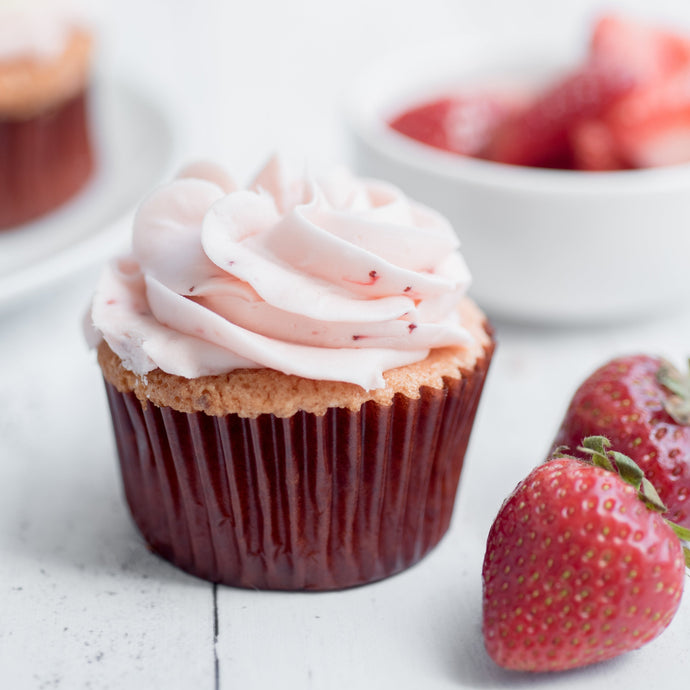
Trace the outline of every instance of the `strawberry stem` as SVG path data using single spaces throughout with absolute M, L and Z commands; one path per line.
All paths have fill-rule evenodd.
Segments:
M 628 456 L 616 451 L 610 450 L 611 442 L 605 436 L 590 436 L 583 439 L 582 444 L 577 450 L 587 454 L 590 458 L 586 460 L 579 458 L 583 462 L 588 462 L 603 469 L 617 473 L 622 480 L 636 489 L 639 498 L 649 509 L 659 513 L 666 513 L 668 509 L 664 504 L 652 483 L 645 477 L 642 469 Z M 684 543 L 690 543 L 690 529 L 679 525 L 666 518 L 663 518 L 681 542 L 683 551 L 686 568 L 690 569 L 690 549 Z M 555 458 L 565 458 L 578 459 L 566 453 L 568 447 L 559 447 L 551 456 Z
M 664 518 L 664 520 L 683 543 L 682 547 L 684 558 L 686 568 L 690 569 L 690 549 L 684 543 L 690 541 L 690 530 L 673 522 L 668 519 Z
M 622 480 L 635 488 L 641 501 L 651 510 L 660 513 L 666 513 L 667 509 L 653 485 L 645 476 L 641 468 L 629 457 L 619 452 L 610 450 L 611 442 L 605 436 L 591 436 L 585 438 L 578 450 L 589 455 L 589 460 L 593 465 L 618 474 Z M 681 542 L 690 542 L 690 529 L 679 525 L 666 518 L 663 518 Z M 690 549 L 684 543 L 682 547 L 686 568 L 690 568 Z M 559 449 L 554 457 L 570 457 Z
M 646 504 L 653 510 L 662 513 L 666 512 L 667 508 L 659 496 L 657 491 L 651 482 L 647 478 L 643 476 L 640 486 L 638 490 L 641 497 Z
M 609 458 L 609 449 L 611 445 L 609 439 L 603 436 L 589 436 L 584 439 L 582 446 L 578 449 L 588 454 L 592 463 L 596 466 L 609 471 L 615 471 L 616 468 Z
M 639 489 L 644 479 L 644 473 L 640 467 L 629 457 L 617 451 L 611 451 L 610 454 L 614 462 L 619 474 L 626 482 Z
M 673 530 L 678 537 L 683 541 L 690 541 L 690 529 L 684 527 L 676 524 L 669 520 L 665 520 Z
M 639 497 L 650 509 L 663 514 L 667 509 L 651 482 L 646 478 L 641 468 L 628 456 L 616 451 L 609 450 L 611 443 L 605 436 L 591 436 L 585 438 L 578 450 L 588 454 L 592 463 L 596 466 L 617 473 L 621 479 L 636 489 Z

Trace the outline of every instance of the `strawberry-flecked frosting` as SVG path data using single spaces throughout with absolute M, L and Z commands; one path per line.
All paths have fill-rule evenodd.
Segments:
M 274 157 L 246 189 L 239 188 L 224 170 L 211 163 L 194 163 L 143 201 L 135 217 L 131 255 L 113 261 L 104 271 L 92 303 L 93 345 L 103 338 L 128 369 L 141 376 L 156 368 L 187 378 L 226 373 L 238 368 L 269 368 L 311 379 L 351 382 L 369 390 L 384 386 L 383 371 L 425 359 L 431 348 L 469 344 L 472 338 L 460 321 L 458 306 L 471 281 L 454 230 L 442 216 L 406 198 L 400 190 L 379 181 L 357 179 L 341 169 L 319 178 L 288 176 L 280 160 Z

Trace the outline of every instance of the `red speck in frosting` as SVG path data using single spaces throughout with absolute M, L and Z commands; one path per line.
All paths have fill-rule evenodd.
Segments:
M 359 335 L 353 335 L 352 338 L 353 341 L 356 341 L 360 339 L 365 336 Z
M 417 325 L 413 323 L 410 323 L 408 326 L 408 330 L 410 334 L 417 328 Z
M 380 277 L 375 269 L 369 272 L 369 280 L 365 282 L 353 280 L 347 279 L 349 278 L 344 278 L 346 281 L 357 285 L 370 286 L 374 284 Z
M 412 290 L 412 286 L 408 286 L 404 288 L 404 292 L 406 293 L 411 291 Z

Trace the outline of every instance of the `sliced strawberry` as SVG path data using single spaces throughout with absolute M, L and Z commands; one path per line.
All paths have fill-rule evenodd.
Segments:
M 690 66 L 690 42 L 685 37 L 612 14 L 599 20 L 593 32 L 588 61 L 582 69 L 568 76 L 548 90 L 521 114 L 514 117 L 498 130 L 489 148 L 488 157 L 499 162 L 542 167 L 560 167 L 559 162 L 572 157 L 574 167 L 589 170 L 607 170 L 637 165 L 637 156 L 620 149 L 619 132 L 607 121 L 601 128 L 585 123 L 604 118 L 628 97 L 632 106 L 621 106 L 621 110 L 628 110 L 647 98 L 644 94 L 647 88 L 656 89 L 660 80 L 671 79 Z
M 513 111 L 512 106 L 505 100 L 479 94 L 471 97 L 461 97 L 445 98 L 413 108 L 396 117 L 389 123 L 392 128 L 409 137 L 431 146 L 455 153 L 473 156 L 479 155 L 486 145 L 495 128 Z
M 673 126 L 665 126 L 654 133 L 650 133 L 645 137 L 638 138 L 628 154 L 628 158 L 634 167 L 641 168 L 649 168 L 686 163 L 690 161 L 690 113 L 688 113 L 684 123 Z
M 448 144 L 451 151 L 468 155 L 479 155 L 486 147 L 496 128 L 511 114 L 515 111 L 515 107 L 507 100 L 500 100 L 496 97 L 482 96 L 455 100 L 446 120 L 446 127 Z
M 446 126 L 446 120 L 453 105 L 453 100 L 449 98 L 444 98 L 409 109 L 392 119 L 389 123 L 390 127 L 406 136 L 431 146 L 445 150 L 449 150 Z
M 690 121 L 690 40 L 676 33 L 616 15 L 606 15 L 599 20 L 594 28 L 585 65 L 554 84 L 527 106 L 518 108 L 484 95 L 459 98 L 443 98 L 407 111 L 390 122 L 392 128 L 423 143 L 451 152 L 480 157 L 499 162 L 524 166 L 589 170 L 607 170 L 664 165 L 690 160 L 690 143 L 685 133 Z
M 690 43 L 685 37 L 654 26 L 617 15 L 606 15 L 595 24 L 590 45 L 590 58 L 596 61 L 611 62 L 620 65 L 627 65 L 639 83 L 646 83 L 667 75 L 690 64 Z
M 507 120 L 496 132 L 487 150 L 487 157 L 494 161 L 518 165 L 542 167 L 561 167 L 560 162 L 572 157 L 570 134 L 580 123 L 600 117 L 610 106 L 632 90 L 636 83 L 634 76 L 627 68 L 608 62 L 592 62 L 580 70 L 569 75 L 549 89 L 524 111 Z
M 651 167 L 690 161 L 687 137 L 690 130 L 690 67 L 686 67 L 635 90 L 610 109 L 604 120 L 622 155 L 634 167 Z
M 619 170 L 628 167 L 627 161 L 622 157 L 618 143 L 607 125 L 598 120 L 588 120 L 575 126 L 570 134 L 570 143 L 573 153 L 573 167 L 578 170 L 593 171 L 604 171 Z

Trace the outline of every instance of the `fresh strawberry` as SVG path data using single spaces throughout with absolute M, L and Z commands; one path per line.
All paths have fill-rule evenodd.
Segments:
M 606 15 L 599 19 L 593 30 L 590 46 L 590 59 L 601 62 L 607 62 L 627 66 L 635 76 L 636 81 L 640 84 L 653 82 L 687 66 L 690 62 L 690 41 L 684 36 L 638 21 L 618 15 Z
M 608 451 L 606 439 L 600 437 L 583 441 L 591 450 L 592 464 L 573 458 L 555 458 L 536 468 L 515 490 L 503 504 L 490 530 L 483 568 L 483 630 L 486 649 L 496 663 L 508 669 L 538 671 L 564 670 L 597 662 L 637 648 L 650 641 L 669 625 L 679 606 L 683 587 L 685 560 L 678 534 L 651 506 L 658 508 L 658 498 L 632 460 Z M 690 532 L 678 530 L 684 540 Z
M 557 83 L 536 99 L 530 107 L 510 119 L 498 129 L 488 149 L 487 157 L 500 162 L 539 167 L 573 167 L 590 170 L 617 169 L 640 165 L 643 155 L 637 155 L 626 142 L 639 140 L 635 131 L 622 144 L 615 121 L 627 122 L 631 112 L 637 119 L 651 97 L 646 91 L 658 89 L 659 83 L 677 78 L 678 74 L 690 69 L 690 42 L 684 36 L 614 15 L 601 18 L 594 27 L 588 58 L 583 67 Z M 599 128 L 593 130 L 591 124 L 603 120 Z
M 595 24 L 584 65 L 554 83 L 529 103 L 520 107 L 484 94 L 460 97 L 446 97 L 411 109 L 394 118 L 389 124 L 395 130 L 431 146 L 451 152 L 521 166 L 589 170 L 613 170 L 655 166 L 687 161 L 690 156 L 690 137 L 686 133 L 690 127 L 690 40 L 680 34 L 617 15 L 606 15 Z
M 690 67 L 686 67 L 634 91 L 614 105 L 606 115 L 602 123 L 615 141 L 620 154 L 634 167 L 652 167 L 690 161 L 689 141 L 690 135 Z
M 497 129 L 487 149 L 486 158 L 499 162 L 526 166 L 547 167 L 572 167 L 568 162 L 571 156 L 570 133 L 580 123 L 600 117 L 611 105 L 630 92 L 636 84 L 634 76 L 625 65 L 602 61 L 588 63 L 581 69 L 569 75 L 544 92 L 526 109 L 510 118 Z
M 602 132 L 606 131 L 611 143 L 610 149 L 618 152 L 622 167 L 644 168 L 683 162 L 690 159 L 690 138 L 686 133 L 690 128 L 690 41 L 684 36 L 615 15 L 602 18 L 596 25 L 591 42 L 590 54 L 591 60 L 627 65 L 635 77 L 636 87 L 628 94 L 615 103 L 605 112 L 599 125 Z
M 390 127 L 408 137 L 437 148 L 448 150 L 448 141 L 445 123 L 453 102 L 450 98 L 445 98 L 414 107 L 393 118 L 389 123 Z
M 628 147 L 626 151 L 626 160 L 631 162 L 632 167 L 639 168 L 649 168 L 689 163 L 690 159 L 690 112 L 681 123 L 665 123 L 654 131 L 649 131 L 633 140 L 634 144 Z
M 570 143 L 573 153 L 574 168 L 579 170 L 596 171 L 605 171 L 625 169 L 628 165 L 626 160 L 621 155 L 619 144 L 607 126 L 599 120 L 588 120 L 574 127 L 570 135 Z
M 479 94 L 468 97 L 443 98 L 408 110 L 391 120 L 390 127 L 405 135 L 428 145 L 458 154 L 474 156 L 479 155 L 486 146 L 493 131 L 512 111 L 513 107 L 508 101 Z
M 553 446 L 567 446 L 574 454 L 584 436 L 603 435 L 608 437 L 617 449 L 633 458 L 655 485 L 669 512 L 667 517 L 676 523 L 690 528 L 690 407 L 690 381 L 661 358 L 644 355 L 635 355 L 614 359 L 597 370 L 581 385 L 574 395 Z

